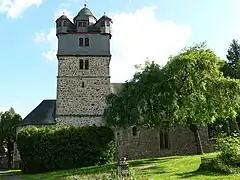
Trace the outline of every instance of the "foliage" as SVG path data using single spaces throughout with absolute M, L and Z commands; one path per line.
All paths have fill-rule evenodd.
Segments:
M 114 139 L 114 134 L 111 129 L 106 127 L 87 126 L 85 127 L 73 127 L 63 128 L 51 127 L 39 128 L 33 127 L 24 129 L 18 134 L 17 141 L 18 149 L 19 149 L 22 162 L 22 170 L 27 173 L 50 171 L 58 169 L 62 169 L 95 165 L 105 164 L 112 161 L 114 157 L 115 147 Z
M 22 119 L 20 115 L 16 113 L 15 112 L 13 108 L 8 109 L 10 110 L 4 112 L 0 114 L 0 142 L 3 144 L 1 145 L 7 148 L 8 166 L 10 169 L 11 165 L 13 150 L 13 143 L 15 142 L 16 138 L 16 134 L 15 125 L 17 125 Z
M 205 172 L 208 173 L 212 172 L 220 174 L 233 174 L 240 173 L 240 168 L 236 166 L 234 166 L 230 164 L 228 164 L 220 159 L 221 158 L 212 158 L 211 161 L 203 163 L 200 164 L 200 166 L 196 172 L 201 173 Z
M 116 171 L 112 170 L 110 173 L 102 174 L 98 173 L 100 174 L 88 175 L 86 175 L 82 177 L 79 178 L 78 176 L 71 176 L 65 179 L 70 180 L 79 180 L 77 179 L 86 180 L 150 180 L 150 178 L 148 178 L 145 176 L 137 176 L 134 169 L 132 168 L 130 168 L 130 175 L 127 177 L 121 177 L 116 174 Z
M 151 63 L 146 63 L 145 68 L 141 71 L 136 73 L 131 81 L 126 82 L 122 90 L 118 93 L 109 95 L 107 99 L 107 106 L 105 110 L 105 119 L 107 124 L 116 125 L 130 125 L 141 124 L 159 127 L 162 125 L 174 125 L 179 124 L 183 125 L 194 124 L 205 124 L 214 122 L 217 117 L 236 117 L 236 110 L 239 105 L 239 94 L 240 90 L 239 81 L 232 79 L 224 78 L 220 69 L 223 65 L 223 61 L 216 56 L 212 50 L 206 48 L 205 44 L 201 44 L 188 48 L 184 49 L 181 53 L 176 56 L 170 57 L 170 61 L 162 68 L 153 62 Z
M 226 56 L 227 57 L 227 61 L 224 66 L 223 69 L 224 74 L 226 77 L 228 76 L 232 78 L 239 79 L 240 79 L 240 45 L 236 39 L 233 39 L 227 52 L 228 52 Z
M 116 94 L 112 94 L 107 97 L 107 104 L 104 113 L 106 124 L 113 126 L 120 126 L 125 127 L 131 125 L 136 125 L 160 128 L 166 128 L 179 125 L 188 126 L 195 136 L 198 153 L 203 153 L 197 125 L 211 124 L 218 118 L 235 118 L 239 109 L 240 97 L 240 85 L 238 80 L 225 78 L 221 70 L 225 62 L 218 58 L 212 50 L 208 48 L 204 43 L 200 43 L 191 47 L 185 48 L 177 56 L 171 56 L 169 61 L 163 68 L 153 62 L 147 62 L 143 68 L 134 75 L 133 79 L 125 83 L 122 90 Z
M 230 136 L 226 137 L 221 137 L 217 139 L 217 147 L 220 152 L 219 158 L 226 163 L 230 164 L 235 163 L 239 163 L 240 165 L 240 138 L 239 134 L 235 133 Z

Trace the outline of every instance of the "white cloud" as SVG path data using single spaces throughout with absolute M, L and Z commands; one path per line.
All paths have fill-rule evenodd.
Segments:
M 2 106 L 0 106 L 0 112 L 4 112 L 9 110 L 10 109 Z
M 23 11 L 32 6 L 38 6 L 44 1 L 42 0 L 0 0 L 0 13 L 3 13 L 12 18 L 16 18 L 21 15 Z
M 147 58 L 163 65 L 168 61 L 168 56 L 174 54 L 187 45 L 187 41 L 191 33 L 190 27 L 186 25 L 179 25 L 170 20 L 160 20 L 155 16 L 156 6 L 151 6 L 149 7 L 145 7 L 134 12 L 130 13 L 123 12 L 121 13 L 112 13 L 109 15 L 113 20 L 113 35 L 111 45 L 112 60 L 111 61 L 111 72 L 112 82 L 122 82 L 132 77 L 135 71 L 134 66 L 135 64 L 144 63 Z M 48 59 L 56 59 L 57 39 L 55 35 L 55 28 L 51 28 L 50 31 L 44 34 L 36 34 L 35 40 L 44 39 L 44 42 L 49 44 L 51 49 L 43 54 Z M 64 11 L 68 13 L 70 11 Z

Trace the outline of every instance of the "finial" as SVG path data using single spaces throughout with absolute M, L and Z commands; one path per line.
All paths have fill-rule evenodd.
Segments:
M 87 0 L 85 0 L 84 6 L 86 9 L 87 4 Z
M 104 12 L 104 15 L 106 15 L 106 12 Z
M 65 15 L 65 12 L 63 10 L 63 15 Z

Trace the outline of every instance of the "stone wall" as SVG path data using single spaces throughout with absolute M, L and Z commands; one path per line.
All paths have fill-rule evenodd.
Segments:
M 173 155 L 179 155 L 196 154 L 196 148 L 194 136 L 192 132 L 187 128 L 182 127 L 178 127 L 170 130 L 168 134 L 168 138 L 169 146 L 168 148 L 160 148 L 160 131 L 155 129 L 149 129 L 137 128 L 137 133 L 134 137 L 131 128 L 129 128 L 124 130 L 120 130 L 116 131 L 117 149 L 117 158 L 124 156 L 129 159 L 146 158 L 166 156 Z M 212 152 L 213 150 L 211 144 L 208 139 L 208 131 L 207 127 L 200 127 L 200 134 L 203 146 L 204 152 Z
M 60 57 L 58 67 L 57 91 L 56 110 L 56 122 L 62 124 L 62 123 L 69 124 L 77 124 L 82 125 L 83 123 L 92 124 L 99 124 L 99 118 L 103 113 L 105 105 L 105 99 L 107 95 L 111 92 L 110 84 L 109 67 L 110 57 L 70 57 Z M 89 64 L 89 69 L 80 69 L 80 60 L 84 61 L 88 60 Z M 87 123 L 88 120 L 92 122 Z M 66 122 L 63 121 L 70 121 Z
M 65 116 L 67 117 L 61 116 L 56 118 L 57 126 L 70 126 L 68 125 L 73 126 L 77 126 L 96 125 L 98 126 L 103 124 L 102 118 L 101 116 L 97 117 L 71 117 Z

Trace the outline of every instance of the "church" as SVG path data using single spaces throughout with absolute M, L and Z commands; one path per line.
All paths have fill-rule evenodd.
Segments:
M 57 57 L 58 61 L 57 88 L 56 100 L 44 100 L 25 117 L 17 127 L 16 132 L 17 133 L 26 127 L 33 126 L 39 127 L 52 126 L 66 126 L 71 125 L 75 126 L 98 125 L 104 125 L 102 120 L 104 108 L 106 104 L 105 99 L 108 94 L 115 93 L 121 89 L 122 83 L 110 83 L 110 70 L 111 54 L 110 43 L 112 36 L 111 30 L 113 23 L 112 19 L 104 14 L 103 16 L 98 19 L 94 16 L 90 9 L 85 5 L 72 20 L 65 15 L 60 16 L 56 21 L 56 34 L 58 41 Z M 116 158 L 124 156 L 129 159 L 155 157 L 174 155 L 192 154 L 196 152 L 196 147 L 194 137 L 191 131 L 187 128 L 183 127 L 179 127 L 172 129 L 167 132 L 154 129 L 145 129 L 137 127 L 130 127 L 126 129 L 115 129 L 116 139 Z M 200 134 L 205 152 L 211 151 L 211 147 L 209 142 L 208 131 L 207 127 L 200 127 Z M 13 164 L 15 168 L 19 167 L 20 157 L 15 143 L 14 149 Z

